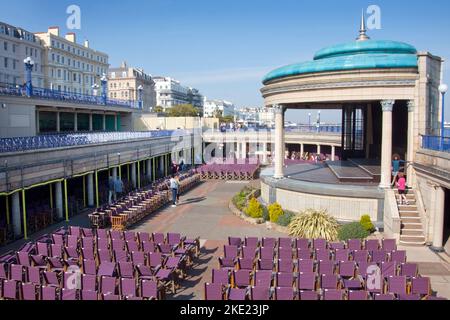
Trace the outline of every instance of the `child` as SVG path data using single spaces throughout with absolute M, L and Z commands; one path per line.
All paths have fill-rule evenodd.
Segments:
M 400 172 L 399 174 L 399 178 L 397 184 L 398 191 L 400 196 L 400 205 L 402 205 L 405 203 L 406 205 L 410 205 L 409 204 L 406 197 L 406 180 L 404 174 L 405 173 Z

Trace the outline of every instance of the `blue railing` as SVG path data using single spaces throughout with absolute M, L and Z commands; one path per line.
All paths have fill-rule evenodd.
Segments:
M 317 127 L 313 126 L 289 127 L 285 128 L 285 132 L 298 133 L 328 133 L 341 134 L 342 130 L 341 126 L 334 125 L 330 126 L 325 126 Z M 250 127 L 252 128 L 239 129 L 235 129 L 223 128 L 219 129 L 219 131 L 224 132 L 271 132 L 275 129 L 267 128 L 258 128 Z
M 422 148 L 425 149 L 450 153 L 450 137 L 430 136 L 422 136 Z
M 116 132 L 94 133 L 84 133 L 62 134 L 44 135 L 29 137 L 5 138 L 0 139 L 0 153 L 30 151 L 34 150 L 81 146 L 132 140 L 146 139 L 175 136 L 182 136 L 188 132 L 181 130 L 177 130 L 175 131 L 160 131 L 138 132 Z
M 96 96 L 63 91 L 43 88 L 33 87 L 32 93 L 31 97 L 36 99 L 51 100 L 64 101 L 74 103 L 97 105 L 102 105 L 122 107 L 133 108 L 139 108 L 139 104 L 138 101 L 130 100 L 124 100 L 106 99 L 106 104 L 101 96 Z M 0 95 L 19 96 L 27 97 L 26 91 L 23 86 L 5 83 L 0 83 Z

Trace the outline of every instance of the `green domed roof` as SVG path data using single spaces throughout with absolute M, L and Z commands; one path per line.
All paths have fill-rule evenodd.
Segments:
M 264 84 L 272 80 L 303 74 L 325 72 L 365 69 L 405 68 L 417 68 L 417 50 L 412 46 L 405 43 L 393 41 L 384 41 L 368 40 L 366 41 L 356 41 L 327 47 L 317 52 L 313 61 L 294 64 L 279 68 L 269 73 L 263 80 Z

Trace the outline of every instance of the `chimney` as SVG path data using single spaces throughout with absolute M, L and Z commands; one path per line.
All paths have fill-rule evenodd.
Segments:
M 60 33 L 59 35 L 59 27 L 55 26 L 51 27 L 48 28 L 48 33 L 59 37 Z
M 66 33 L 65 39 L 73 43 L 76 43 L 76 34 L 74 33 L 68 33 L 67 35 Z
M 85 40 L 84 43 L 84 47 L 89 48 L 89 40 Z
M 121 65 L 121 68 L 126 69 L 127 68 L 127 64 L 126 61 L 123 61 Z

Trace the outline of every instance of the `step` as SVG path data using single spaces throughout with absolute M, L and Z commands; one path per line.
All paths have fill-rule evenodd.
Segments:
M 417 224 L 415 223 L 420 224 L 421 224 L 421 218 L 419 217 L 402 217 L 401 219 L 401 223 L 404 224 L 412 223 Z
M 418 212 L 399 212 L 400 218 L 420 218 L 420 216 Z
M 423 247 L 425 245 L 425 241 L 414 241 L 404 240 L 400 239 L 399 244 L 403 246 L 414 247 Z
M 404 223 L 403 219 L 401 225 L 402 230 L 403 229 L 408 230 L 422 230 L 422 224 L 420 223 Z
M 399 205 L 398 207 L 400 211 L 417 211 L 418 209 L 416 205 Z
M 401 232 L 401 236 L 414 236 L 423 237 L 423 230 L 421 229 L 416 230 L 406 229 L 402 229 Z

